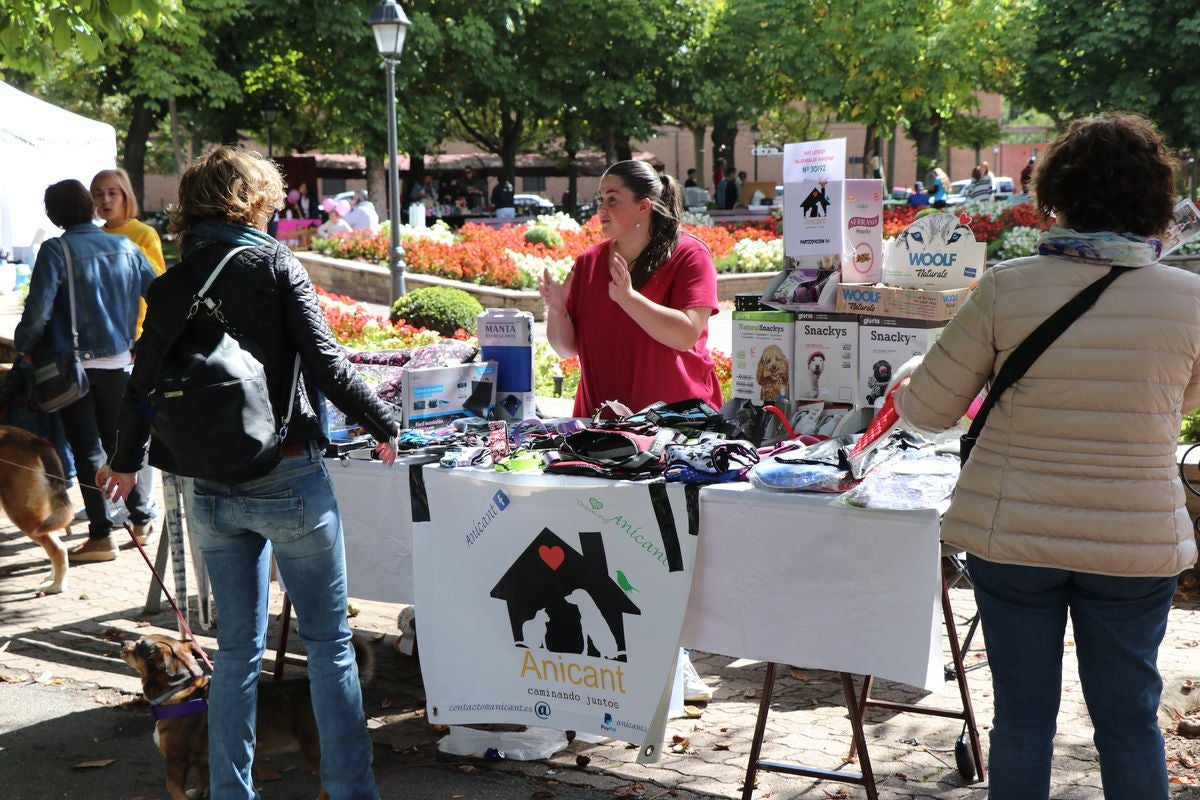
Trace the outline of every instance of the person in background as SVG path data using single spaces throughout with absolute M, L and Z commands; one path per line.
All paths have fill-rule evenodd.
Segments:
M 299 203 L 301 196 L 298 190 L 294 189 L 287 193 L 285 206 L 279 217 L 283 219 L 300 219 L 304 218 L 303 212 L 300 207 Z
M 297 203 L 300 213 L 300 218 L 309 219 L 321 219 L 321 210 L 316 200 L 316 195 L 310 188 L 309 181 L 302 181 L 297 188 L 299 196 Z
M 668 175 L 659 176 L 649 164 L 639 161 L 621 161 L 610 167 L 600 181 L 597 214 L 605 240 L 581 253 L 564 283 L 557 282 L 546 269 L 538 285 L 547 306 L 547 339 L 560 357 L 580 356 L 581 377 L 574 407 L 575 416 L 590 416 L 604 401 L 617 400 L 635 411 L 659 400 L 669 402 L 697 398 L 719 409 L 722 403 L 721 389 L 708 350 L 708 319 L 718 311 L 715 269 L 710 251 L 701 241 L 680 232 L 682 187 Z
M 79 352 L 91 388 L 82 398 L 58 411 L 75 460 L 82 493 L 88 521 L 88 540 L 68 553 L 71 563 L 115 560 L 118 551 L 104 497 L 89 488 L 95 485 L 96 474 L 115 447 L 118 414 L 131 367 L 140 300 L 158 276 L 139 248 L 127 236 L 106 234 L 92 222 L 95 211 L 91 194 L 78 180 L 67 180 L 51 185 L 45 192 L 45 211 L 51 222 L 64 229 L 63 235 L 42 244 L 32 272 L 28 297 L 13 337 L 15 348 L 27 358 L 43 340 L 57 352 L 70 352 L 72 346 L 67 257 L 73 274 Z M 139 540 L 149 539 L 152 529 L 148 496 L 142 487 L 125 498 L 134 534 Z
M 883 195 L 886 196 L 888 194 L 885 175 L 881 160 L 878 155 L 871 156 L 871 177 L 879 180 L 883 182 Z
M 924 185 L 921 181 L 916 181 L 914 185 L 914 190 L 907 198 L 907 203 L 910 207 L 917 208 L 923 208 L 928 206 L 930 201 Z
M 436 204 L 438 189 L 435 182 L 434 177 L 431 173 L 426 172 L 423 177 L 421 182 L 415 184 L 410 191 L 409 200 L 415 203 L 422 203 L 428 198 L 432 204 Z
M 1049 793 L 1067 619 L 1071 618 L 1081 686 L 1093 727 L 1104 797 L 1113 800 L 1165 799 L 1171 794 L 1158 715 L 1163 682 L 1155 665 L 1179 575 L 1197 560 L 1196 541 L 1176 460 L 1181 413 L 1200 407 L 1200 275 L 1159 264 L 1159 235 L 1172 220 L 1176 161 L 1151 123 L 1134 113 L 1112 112 L 1072 121 L 1046 152 L 1033 181 L 1039 213 L 1057 223 L 1039 237 L 1037 254 L 986 269 L 976 289 L 911 376 L 902 368 L 893 380 L 895 406 L 906 423 L 928 432 L 953 427 L 1018 346 L 1047 318 L 1116 265 L 1130 268 L 1044 352 L 995 404 L 961 473 L 941 529 L 942 540 L 966 552 L 992 674 L 994 713 L 988 769 L 990 800 L 1043 800 Z
M 344 217 L 350 212 L 350 204 L 344 199 L 331 205 L 328 214 L 328 219 L 318 227 L 317 234 L 318 238 L 329 239 L 338 234 L 351 233 L 353 229 Z
M 967 186 L 964 191 L 967 201 L 990 201 L 993 196 L 993 186 L 991 178 L 984 175 L 983 170 L 984 165 L 982 164 L 972 169 L 972 181 Z
M 725 171 L 725 176 L 722 182 L 719 186 L 718 195 L 719 205 L 722 209 L 731 210 L 736 206 L 739 197 L 739 193 L 736 175 L 736 171 L 734 167 L 728 166 Z
M 726 161 L 724 157 L 718 157 L 715 161 L 713 166 L 712 185 L 718 199 L 718 207 L 720 207 L 719 199 L 723 196 L 718 188 L 722 180 L 724 180 L 726 173 L 725 167 Z
M 696 168 L 688 168 L 686 175 L 686 179 L 683 185 L 686 188 L 698 187 L 698 184 L 696 180 L 696 175 L 697 171 Z
M 991 185 L 991 189 L 993 196 L 997 189 L 997 181 L 990 168 L 989 162 L 985 161 L 980 161 L 979 166 L 981 173 L 981 177 L 987 180 Z
M 1028 196 L 1035 169 L 1036 161 L 1036 157 L 1031 157 L 1026 165 L 1022 170 L 1019 177 L 1022 193 Z
M 237 484 L 192 479 L 189 532 L 202 552 L 221 616 L 207 716 L 211 796 L 225 800 L 250 800 L 259 796 L 251 773 L 255 749 L 255 707 L 268 618 L 266 613 L 272 555 L 293 602 L 307 651 L 312 706 L 320 735 L 320 780 L 332 800 L 378 800 L 372 769 L 372 744 L 367 729 L 347 614 L 347 588 L 342 523 L 323 455 L 324 440 L 319 419 L 305 399 L 310 381 L 380 442 L 375 451 L 386 465 L 394 463 L 398 425 L 389 409 L 358 376 L 331 333 L 307 273 L 289 250 L 264 234 L 268 218 L 284 199 L 279 168 L 259 154 L 220 146 L 193 162 L 180 179 L 179 202 L 172 212 L 171 230 L 180 236 L 184 259 L 153 286 L 144 336 L 122 408 L 118 446 L 96 481 L 105 494 L 118 499 L 137 489 L 136 474 L 144 457 L 151 426 L 146 404 L 164 355 L 184 322 L 195 293 L 231 248 L 246 245 L 226 266 L 211 290 L 230 326 L 259 347 L 276 419 L 293 409 L 279 463 L 264 476 Z M 298 354 L 303 366 L 301 381 L 295 381 L 292 368 Z
M 514 191 L 511 182 L 501 179 L 494 188 L 491 195 L 491 204 L 498 218 L 511 218 L 515 216 Z
M 99 217 L 104 220 L 103 231 L 110 234 L 126 236 L 134 242 L 145 256 L 158 276 L 167 271 L 161 241 L 157 230 L 137 219 L 139 208 L 128 174 L 123 168 L 101 170 L 93 177 L 90 187 L 92 199 Z M 140 477 L 151 515 L 156 516 L 156 508 L 152 499 L 155 476 L 154 469 L 147 465 Z M 140 298 L 137 304 L 139 308 L 135 331 L 135 340 L 141 336 L 146 312 L 146 302 Z M 153 536 L 153 526 L 143 530 L 142 543 L 147 543 Z M 115 510 L 109 508 L 110 516 L 115 516 Z
M 477 173 L 473 167 L 468 166 L 464 170 L 464 189 L 468 210 L 481 210 L 487 202 L 488 193 L 486 176 L 481 173 Z
M 343 217 L 353 230 L 368 230 L 373 233 L 379 231 L 379 216 L 372 202 L 368 199 L 365 191 L 359 190 L 354 193 L 351 210 Z
M 929 200 L 929 204 L 935 208 L 945 208 L 947 204 L 947 199 L 950 182 L 946 173 L 939 166 L 934 166 L 931 172 L 932 190 Z

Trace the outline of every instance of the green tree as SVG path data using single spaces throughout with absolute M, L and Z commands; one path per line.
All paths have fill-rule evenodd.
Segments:
M 943 132 L 946 144 L 953 147 L 969 147 L 973 149 L 976 165 L 981 161 L 981 149 L 1000 143 L 1002 136 L 1002 127 L 996 119 L 968 114 L 956 114 L 944 121 Z
M 54 65 L 57 55 L 75 49 L 88 61 L 95 61 L 105 49 L 105 40 L 135 42 L 156 26 L 164 15 L 171 19 L 178 10 L 179 0 L 0 0 L 0 68 L 13 69 L 31 73 L 43 73 Z
M 1030 14 L 1024 43 L 1026 54 L 1013 95 L 1023 103 L 1050 115 L 1061 129 L 1069 118 L 1113 108 L 1133 110 L 1154 120 L 1176 148 L 1200 147 L 1200 87 L 1184 57 L 1200 46 L 1200 6 L 1188 0 L 1039 0 Z

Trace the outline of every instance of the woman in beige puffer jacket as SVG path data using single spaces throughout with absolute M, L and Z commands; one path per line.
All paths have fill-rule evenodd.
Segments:
M 1176 448 L 1182 413 L 1200 406 L 1200 276 L 1158 264 L 1159 244 L 1150 237 L 1165 230 L 1171 218 L 1175 162 L 1150 124 L 1136 115 L 1115 113 L 1074 122 L 1041 159 L 1033 182 L 1039 210 L 1058 221 L 1039 241 L 1039 255 L 1002 263 L 984 273 L 980 285 L 918 367 L 894 394 L 902 419 L 921 430 L 944 430 L 954 425 L 1019 344 L 1050 315 L 1115 265 L 1134 267 L 1116 279 L 1092 308 L 1070 326 L 997 401 L 963 470 L 943 524 L 943 540 L 967 551 L 993 675 L 995 714 L 989 762 L 991 800 L 1048 797 L 1067 612 L 1071 613 L 1084 693 L 1093 722 L 1106 799 L 1168 797 L 1163 743 L 1156 716 L 1162 685 L 1155 664 L 1178 574 L 1197 560 L 1197 549 L 1178 474 Z

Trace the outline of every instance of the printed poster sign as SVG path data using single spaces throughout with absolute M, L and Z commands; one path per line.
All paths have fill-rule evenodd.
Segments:
M 426 467 L 422 472 L 425 502 L 414 496 L 414 578 L 428 719 L 433 724 L 510 723 L 589 732 L 641 744 L 639 762 L 656 761 L 662 741 L 680 635 L 693 572 L 697 538 L 689 528 L 688 498 L 682 486 L 543 476 L 524 476 Z
M 846 139 L 838 139 L 785 144 L 783 173 L 784 191 L 783 209 L 785 265 L 786 269 L 805 268 L 835 268 L 841 255 L 844 237 L 844 215 L 843 182 L 845 177 Z

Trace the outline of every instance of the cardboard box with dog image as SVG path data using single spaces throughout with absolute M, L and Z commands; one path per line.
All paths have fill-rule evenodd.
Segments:
M 751 401 L 755 405 L 786 403 L 790 396 L 791 375 L 793 371 L 794 315 L 786 311 L 744 311 L 734 310 L 732 320 L 733 370 L 733 398 Z
M 860 320 L 859 333 L 859 383 L 860 391 L 859 404 L 872 405 L 883 397 L 893 372 L 912 357 L 925 354 L 937 340 L 948 323 L 944 321 L 914 320 L 891 317 L 862 316 Z
M 839 403 L 857 404 L 862 402 L 858 397 L 858 317 L 854 315 L 817 312 L 797 312 L 795 326 L 795 373 L 792 384 L 792 398 L 798 400 L 821 400 Z

